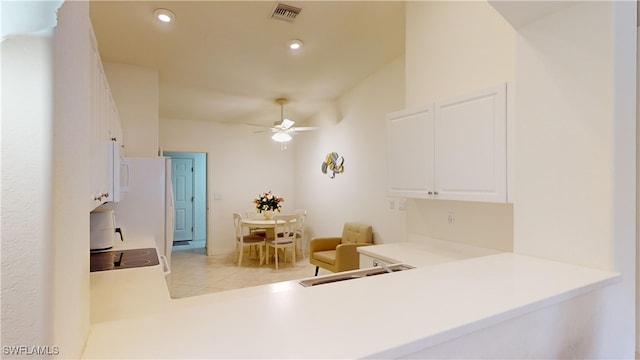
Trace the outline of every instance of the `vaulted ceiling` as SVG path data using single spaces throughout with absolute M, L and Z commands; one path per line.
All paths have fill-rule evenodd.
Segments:
M 302 9 L 293 22 L 273 19 L 272 14 L 278 2 L 272 1 L 91 1 L 91 18 L 103 61 L 130 64 L 156 70 L 159 75 L 160 117 L 234 123 L 252 123 L 271 125 L 280 118 L 280 107 L 273 100 L 280 97 L 289 98 L 289 103 L 285 107 L 285 117 L 303 122 L 378 69 L 404 53 L 405 36 L 404 1 L 282 1 L 287 5 Z M 171 9 L 176 19 L 170 23 L 160 23 L 152 14 L 157 8 Z M 295 52 L 287 47 L 287 42 L 293 39 L 303 40 L 303 47 Z

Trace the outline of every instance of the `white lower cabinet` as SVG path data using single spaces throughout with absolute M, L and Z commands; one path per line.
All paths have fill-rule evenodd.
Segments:
M 374 263 L 377 259 L 376 258 L 361 254 L 359 254 L 359 268 L 361 269 L 374 267 Z
M 508 176 L 507 155 L 507 96 L 507 83 L 442 101 L 435 102 L 428 106 L 415 109 L 395 112 L 387 116 L 388 127 L 389 165 L 389 196 L 417 198 L 494 202 L 503 203 L 508 202 L 507 191 Z

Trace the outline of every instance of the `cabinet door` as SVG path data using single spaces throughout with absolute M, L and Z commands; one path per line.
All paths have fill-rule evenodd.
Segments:
M 92 48 L 91 49 L 91 61 L 90 68 L 91 92 L 90 96 L 91 102 L 90 124 L 91 134 L 90 144 L 91 160 L 91 175 L 90 211 L 100 205 L 102 201 L 104 190 L 101 185 L 102 168 L 99 166 L 101 159 L 101 137 L 100 114 L 103 102 L 101 89 L 102 84 L 99 55 L 95 46 L 94 39 L 91 39 Z
M 374 267 L 374 262 L 376 259 L 367 255 L 359 254 L 359 269 L 369 268 Z
M 111 140 L 121 142 L 119 143 L 124 144 L 121 121 L 120 118 L 119 113 L 115 105 L 115 103 L 112 98 L 111 102 L 110 115 L 110 126 L 109 131 Z
M 107 90 L 108 98 L 108 106 L 107 110 L 108 116 L 108 134 L 109 139 L 113 141 L 117 141 L 124 146 L 124 141 L 123 137 L 121 120 L 116 105 L 113 95 L 107 82 L 106 81 L 106 74 L 105 76 L 105 82 Z
M 433 106 L 395 112 L 387 115 L 388 137 L 388 191 L 390 196 L 418 198 L 429 198 L 428 192 L 433 191 L 434 142 Z
M 445 101 L 435 103 L 435 191 L 439 199 L 496 202 L 506 202 L 506 155 L 507 134 L 506 129 L 506 84 Z
M 108 175 L 110 163 L 109 160 L 109 146 L 110 142 L 108 124 L 109 119 L 108 112 L 110 101 L 110 95 L 96 43 L 92 32 L 90 38 L 92 46 L 91 51 L 91 62 L 90 66 L 91 76 L 91 114 L 90 118 L 91 126 L 91 170 L 92 178 L 90 200 L 90 210 L 92 210 L 106 201 L 109 195 L 109 182 Z

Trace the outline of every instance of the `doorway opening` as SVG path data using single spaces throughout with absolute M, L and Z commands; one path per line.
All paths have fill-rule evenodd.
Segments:
M 173 250 L 179 250 L 206 248 L 207 240 L 207 153 L 163 151 L 163 156 L 171 158 L 172 167 L 171 172 L 174 201 L 174 237 Z

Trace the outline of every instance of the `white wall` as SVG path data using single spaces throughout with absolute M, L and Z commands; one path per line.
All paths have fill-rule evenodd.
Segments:
M 491 86 L 515 79 L 515 31 L 488 3 L 476 1 L 417 1 L 406 3 L 406 107 L 413 107 Z M 408 214 L 408 232 L 428 236 L 511 252 L 513 241 L 513 209 L 511 205 L 490 204 L 436 200 L 409 200 L 407 204 Z M 447 220 L 450 212 L 455 212 L 455 226 L 450 226 Z
M 53 345 L 53 304 L 45 300 L 53 298 L 53 286 L 52 259 L 53 245 L 49 240 L 53 228 L 51 218 L 52 195 L 50 185 L 52 180 L 50 154 L 52 144 L 51 133 L 53 114 L 52 102 L 53 50 L 51 37 L 27 36 L 12 37 L 2 42 L 2 157 L 2 240 L 1 244 L 2 266 L 2 291 L 0 296 L 2 308 L 2 345 Z
M 341 235 L 344 222 L 352 221 L 372 224 L 375 243 L 406 241 L 406 212 L 398 210 L 398 199 L 387 197 L 386 127 L 385 114 L 402 108 L 404 99 L 404 58 L 399 58 L 373 74 L 337 100 L 334 107 L 329 108 L 311 120 L 322 128 L 318 131 L 300 134 L 293 140 L 295 144 L 295 174 L 297 206 L 307 209 L 308 214 L 307 233 L 312 237 Z M 335 152 L 344 157 L 344 172 L 336 175 L 333 179 L 321 172 L 321 164 L 329 152 Z M 394 209 L 390 209 L 391 200 L 394 204 Z
M 54 291 L 55 315 L 54 334 L 55 344 L 59 346 L 61 358 L 77 358 L 80 354 L 89 331 L 89 231 L 90 226 L 87 200 L 90 193 L 91 176 L 90 131 L 90 78 L 89 6 L 88 2 L 65 2 L 58 12 L 58 27 L 56 31 L 55 46 L 56 85 L 54 97 L 56 110 L 53 132 L 54 146 L 53 156 L 54 194 L 53 219 L 54 223 L 53 234 L 55 261 L 53 271 L 55 275 Z
M 125 149 L 125 156 L 132 157 L 154 157 L 158 155 L 159 145 L 159 96 L 158 71 L 127 64 L 104 62 L 103 65 L 113 97 L 121 119 L 123 128 Z
M 407 201 L 407 220 L 411 234 L 418 234 L 475 246 L 479 246 L 500 251 L 513 251 L 513 205 L 498 204 L 475 202 L 451 201 L 440 201 L 411 199 Z M 449 212 L 454 213 L 455 219 L 453 226 L 448 223 Z
M 429 102 L 459 95 L 514 79 L 515 69 L 515 32 L 511 27 L 490 5 L 483 1 L 408 1 L 406 7 L 406 107 L 413 107 L 423 105 Z
M 515 252 L 606 269 L 611 269 L 612 254 L 611 250 L 613 173 L 612 162 L 613 150 L 612 89 L 611 8 L 604 4 L 571 8 L 546 17 L 519 29 L 517 55 L 518 61 L 516 106 L 518 110 L 516 130 L 517 152 L 516 186 L 518 193 L 515 220 Z
M 89 216 L 87 199 L 90 193 L 89 121 L 89 24 L 87 2 L 64 3 L 57 13 L 58 25 L 53 40 L 41 31 L 38 35 L 9 37 L 2 42 L 2 204 L 2 345 L 25 346 L 31 352 L 36 345 L 47 354 L 67 358 L 79 358 L 89 329 Z M 55 8 L 45 3 L 39 15 L 56 18 Z M 5 353 L 3 348 L 3 358 L 25 357 Z
M 256 133 L 249 127 L 228 125 L 201 121 L 168 119 L 162 118 L 160 124 L 160 144 L 164 151 L 207 152 L 208 186 L 208 220 L 207 235 L 208 239 L 207 253 L 211 255 L 231 252 L 235 250 L 235 240 L 232 216 L 233 211 L 241 213 L 254 207 L 253 200 L 259 193 L 270 190 L 286 199 L 283 205 L 283 212 L 292 212 L 296 208 L 293 171 L 294 165 L 293 160 L 294 144 L 287 150 L 282 151 L 277 143 L 273 142 L 268 134 Z
M 600 358 L 633 358 L 635 338 L 635 225 L 636 217 L 635 146 L 636 2 L 586 2 L 552 14 L 518 29 L 516 86 L 518 119 L 516 133 L 518 164 L 516 178 L 518 193 L 514 222 L 515 237 L 514 252 L 621 272 L 623 276 L 622 283 L 607 289 L 607 301 L 598 308 L 598 314 L 606 319 L 595 342 L 599 345 L 593 356 Z

